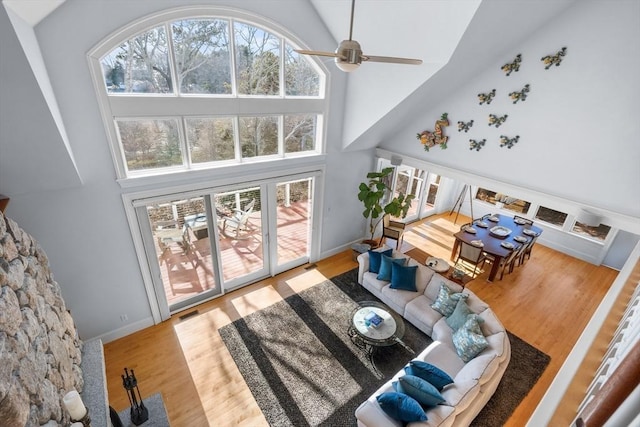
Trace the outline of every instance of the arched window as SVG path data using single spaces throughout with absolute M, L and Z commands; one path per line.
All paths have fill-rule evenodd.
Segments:
M 326 113 L 325 90 L 326 75 L 314 61 L 293 51 L 298 46 L 284 30 L 265 20 L 242 12 L 210 9 L 173 11 L 136 22 L 104 40 L 88 54 L 119 179 L 171 173 L 262 160 L 269 160 L 322 153 L 322 117 Z

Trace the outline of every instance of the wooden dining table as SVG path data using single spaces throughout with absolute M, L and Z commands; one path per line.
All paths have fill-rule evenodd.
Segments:
M 461 241 L 472 245 L 472 241 L 480 240 L 483 244 L 482 248 L 484 252 L 494 257 L 491 270 L 489 274 L 488 281 L 493 281 L 498 273 L 502 260 L 510 255 L 513 250 L 518 250 L 522 244 L 526 245 L 534 238 L 538 236 L 542 233 L 542 229 L 530 223 L 520 224 L 515 221 L 514 217 L 500 214 L 495 214 L 488 218 L 474 220 L 471 226 L 477 231 L 474 233 L 462 230 L 454 234 L 455 239 L 450 260 L 455 261 Z M 500 237 L 491 232 L 491 229 L 498 226 L 512 230 L 506 237 Z M 524 243 L 520 243 L 513 238 L 520 235 L 528 240 Z M 513 249 L 505 248 L 501 243 L 508 242 L 514 245 Z M 477 224 L 483 222 L 488 226 L 484 228 Z M 524 230 L 531 230 L 526 233 L 535 233 L 535 235 L 529 235 L 525 234 Z M 493 221 L 490 219 L 498 219 Z

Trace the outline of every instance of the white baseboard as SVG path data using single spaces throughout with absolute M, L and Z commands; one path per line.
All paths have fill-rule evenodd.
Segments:
M 131 334 L 154 325 L 152 316 L 130 324 L 129 324 L 117 329 L 98 336 L 93 338 L 101 339 L 103 343 L 107 343 L 113 341 Z

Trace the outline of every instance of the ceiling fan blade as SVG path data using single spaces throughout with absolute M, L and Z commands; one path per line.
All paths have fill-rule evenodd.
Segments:
M 396 57 L 377 56 L 369 55 L 365 55 L 361 55 L 362 61 L 366 61 L 388 63 L 408 64 L 413 65 L 419 65 L 423 63 L 423 61 L 419 59 L 404 58 Z
M 333 52 L 315 51 L 308 50 L 294 49 L 294 51 L 300 54 L 309 55 L 322 56 L 327 57 L 331 57 L 335 58 L 337 57 L 341 57 L 341 56 Z

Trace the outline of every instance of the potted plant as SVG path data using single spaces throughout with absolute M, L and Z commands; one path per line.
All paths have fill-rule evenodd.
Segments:
M 370 240 L 364 241 L 373 247 L 377 247 L 378 243 L 374 238 L 375 231 L 386 213 L 396 217 L 405 218 L 415 196 L 413 195 L 405 195 L 402 193 L 385 203 L 385 199 L 393 192 L 390 186 L 389 179 L 394 170 L 391 166 L 379 172 L 370 172 L 367 174 L 368 182 L 364 182 L 360 183 L 359 188 L 358 198 L 364 205 L 363 216 L 369 220 Z

